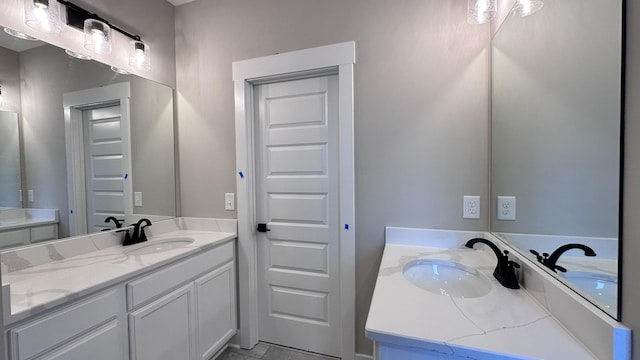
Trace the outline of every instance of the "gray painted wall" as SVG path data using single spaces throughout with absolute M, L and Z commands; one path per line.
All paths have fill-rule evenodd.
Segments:
M 0 208 L 4 207 L 13 208 L 21 208 L 22 204 L 20 200 L 19 193 L 21 186 L 20 146 L 19 137 L 18 114 L 14 112 L 0 111 Z
M 21 179 L 19 127 L 16 114 L 20 112 L 21 103 L 20 94 L 19 63 L 18 53 L 4 48 L 0 47 L 0 85 L 2 92 L 0 103 L 0 207 L 22 207 L 19 197 L 18 190 L 22 187 Z
M 492 68 L 492 204 L 499 195 L 517 196 L 516 221 L 491 220 L 491 231 L 505 232 L 618 238 L 620 124 L 621 20 L 621 6 L 604 6 L 598 1 L 547 0 L 542 10 L 528 17 L 509 16 L 493 39 Z
M 488 61 L 489 25 L 472 26 L 465 23 L 466 1 L 450 0 L 345 0 L 337 1 L 315 0 L 226 1 L 222 0 L 200 0 L 176 8 L 176 43 L 181 199 L 182 216 L 235 218 L 236 213 L 224 211 L 224 192 L 235 192 L 234 98 L 231 77 L 231 62 L 240 60 L 352 40 L 356 40 L 355 91 L 355 109 L 357 353 L 371 353 L 372 348 L 364 333 L 364 326 L 384 243 L 383 231 L 385 225 L 470 230 L 487 230 L 489 179 Z M 482 195 L 482 220 L 462 220 L 462 195 Z
M 94 11 L 104 18 L 116 25 L 132 33 L 139 34 L 151 49 L 152 57 L 152 69 L 148 71 L 139 71 L 129 66 L 128 61 L 129 38 L 114 31 L 114 49 L 112 54 L 99 55 L 91 54 L 93 58 L 106 64 L 113 65 L 175 88 L 175 56 L 174 25 L 174 7 L 165 0 L 82 0 L 73 2 L 90 11 Z M 0 26 L 6 26 L 38 38 L 54 45 L 81 53 L 86 53 L 82 31 L 64 25 L 60 34 L 48 34 L 36 31 L 25 25 L 22 0 L 1 0 L 0 5 Z
M 0 47 L 0 86 L 2 90 L 2 100 L 0 106 L 0 110 L 4 111 L 8 111 L 16 113 L 20 112 L 21 101 L 20 96 L 20 86 L 18 57 L 18 53 L 14 51 Z
M 69 236 L 69 213 L 67 192 L 65 132 L 62 98 L 63 93 L 128 81 L 131 85 L 131 119 L 133 191 L 142 191 L 144 208 L 134 207 L 135 213 L 175 216 L 175 182 L 172 89 L 139 77 L 118 75 L 103 64 L 72 59 L 66 55 L 62 49 L 52 46 L 43 46 L 20 53 L 20 63 L 23 125 L 24 161 L 26 188 L 34 190 L 35 201 L 25 205 L 35 208 L 55 208 L 60 210 L 60 237 Z
M 623 204 L 623 233 L 621 246 L 622 260 L 622 322 L 631 328 L 635 333 L 633 337 L 633 359 L 640 359 L 640 305 L 640 287 L 636 281 L 640 276 L 640 262 L 637 258 L 640 254 L 640 194 L 640 104 L 638 100 L 640 96 L 640 22 L 633 20 L 640 19 L 640 2 L 634 1 L 627 1 L 626 75 L 625 76 L 626 84 L 624 167 Z

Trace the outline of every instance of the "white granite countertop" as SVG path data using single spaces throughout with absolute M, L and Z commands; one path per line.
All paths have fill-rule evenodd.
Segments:
M 158 253 L 145 255 L 128 255 L 124 252 L 149 243 L 136 244 L 128 247 L 112 246 L 100 250 L 87 252 L 74 256 L 7 273 L 2 274 L 3 290 L 7 291 L 5 285 L 9 284 L 10 314 L 5 314 L 5 323 L 14 322 L 65 302 L 110 286 L 142 273 L 212 247 L 237 237 L 236 233 L 188 230 L 179 230 L 148 238 L 150 243 L 173 237 L 192 238 L 193 242 L 185 246 Z
M 512 359 L 577 360 L 597 359 L 578 341 L 544 308 L 525 289 L 513 290 L 502 287 L 492 275 L 496 262 L 494 252 L 480 251 L 484 244 L 476 244 L 476 249 L 431 247 L 386 243 L 366 325 L 366 333 L 369 338 L 379 342 L 414 347 L 440 356 L 447 355 L 473 359 Z M 414 285 L 403 277 L 403 267 L 412 260 L 428 258 L 454 261 L 475 269 L 492 282 L 492 289 L 487 295 L 471 299 L 455 298 L 429 292 Z
M 0 211 L 0 231 L 7 231 L 29 227 L 53 224 L 58 224 L 58 211 L 54 209 L 23 209 L 12 209 Z

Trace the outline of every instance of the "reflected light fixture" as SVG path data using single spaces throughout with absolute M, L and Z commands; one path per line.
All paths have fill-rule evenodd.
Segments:
M 0 85 L 0 107 L 5 107 L 4 97 L 2 91 L 2 85 Z
M 38 41 L 38 39 L 36 38 L 23 33 L 10 28 L 5 27 L 4 30 L 5 33 L 14 37 L 25 40 L 34 41 Z
M 525 17 L 533 14 L 541 10 L 545 3 L 541 0 L 517 0 L 512 10 L 512 15 L 516 15 L 521 17 Z
M 57 0 L 24 0 L 25 23 L 30 27 L 34 29 L 48 33 L 60 33 L 61 29 L 59 7 Z
M 115 66 L 111 66 L 111 70 L 116 73 L 123 75 L 130 75 L 131 73 L 123 69 L 119 68 Z
M 130 41 L 130 48 L 129 61 L 129 65 L 140 70 L 150 70 L 150 49 L 148 45 L 141 41 L 135 40 Z
M 89 50 L 99 54 L 111 54 L 112 50 L 112 34 L 111 27 L 106 23 L 96 19 L 89 18 L 84 21 L 84 47 Z
M 66 49 L 65 52 L 68 55 L 74 58 L 76 58 L 82 60 L 91 60 L 92 58 L 91 56 L 79 53 Z
M 483 24 L 488 22 L 492 20 L 495 16 L 497 12 L 497 0 L 468 0 L 467 17 L 467 22 L 470 24 Z

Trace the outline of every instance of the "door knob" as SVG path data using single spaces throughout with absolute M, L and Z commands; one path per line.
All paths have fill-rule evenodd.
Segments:
M 259 223 L 257 229 L 258 232 L 264 232 L 271 231 L 271 230 L 267 228 L 267 224 L 263 223 Z

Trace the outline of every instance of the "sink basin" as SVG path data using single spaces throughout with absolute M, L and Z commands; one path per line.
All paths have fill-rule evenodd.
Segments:
M 491 291 L 491 282 L 484 276 L 475 269 L 466 266 L 459 263 L 443 260 L 433 259 L 419 259 L 409 263 L 403 268 L 403 276 L 413 284 L 420 288 L 433 293 L 448 296 L 455 298 L 475 298 L 485 295 Z
M 163 239 L 153 240 L 139 244 L 134 245 L 130 248 L 125 250 L 124 253 L 127 255 L 146 255 L 159 253 L 169 251 L 173 249 L 180 248 L 188 245 L 193 243 L 194 239 L 186 237 L 181 237 L 179 238 L 169 238 Z
M 612 307 L 617 306 L 618 286 L 617 276 L 594 272 L 570 271 L 560 275 L 576 287 L 584 292 L 588 296 L 592 298 L 603 306 Z

